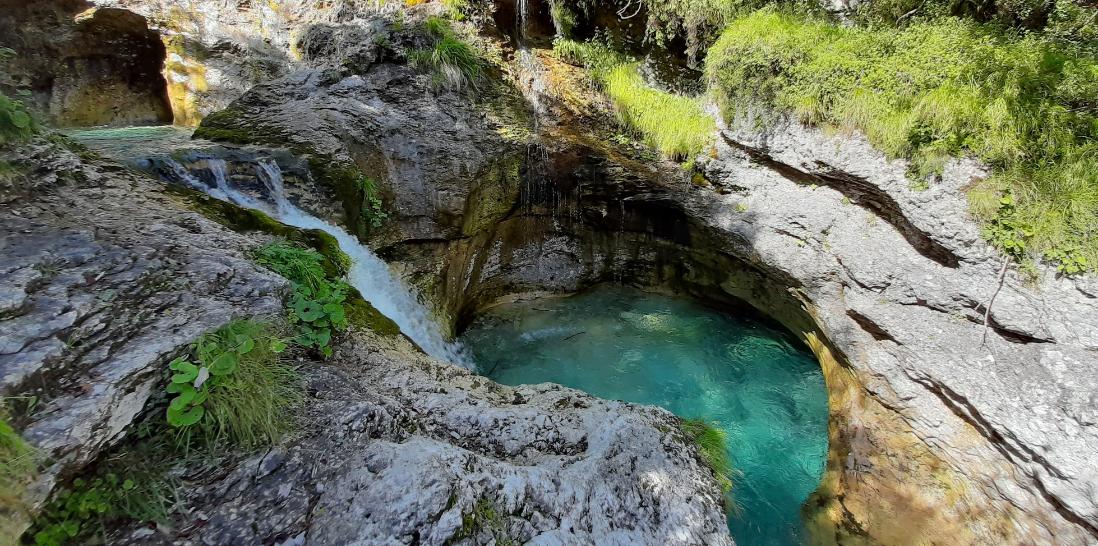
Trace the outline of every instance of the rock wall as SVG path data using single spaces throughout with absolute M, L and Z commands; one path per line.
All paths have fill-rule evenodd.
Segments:
M 89 0 L 100 6 L 124 9 L 145 16 L 163 37 L 167 55 L 164 71 L 176 124 L 195 126 L 209 113 L 221 110 L 253 86 L 287 74 L 299 62 L 298 37 L 312 24 L 346 22 L 382 9 L 375 3 L 319 0 L 287 0 L 276 2 L 256 0 Z
M 950 165 L 942 182 L 920 192 L 908 186 L 905 163 L 887 160 L 856 135 L 828 135 L 790 123 L 761 133 L 725 127 L 708 154 L 697 161 L 706 177 L 692 181 L 678 168 L 655 161 L 633 146 L 611 143 L 597 104 L 578 104 L 565 67 L 550 66 L 552 103 L 537 125 L 501 115 L 504 93 L 484 102 L 450 93 L 430 94 L 425 79 L 401 63 L 402 37 L 390 35 L 391 48 L 371 57 L 366 69 L 307 70 L 253 90 L 205 128 L 207 135 L 274 142 L 353 164 L 382 181 L 391 217 L 386 227 L 364 233 L 457 329 L 475 311 L 505 295 L 533 290 L 571 291 L 604 280 L 673 288 L 730 306 L 752 304 L 800 334 L 821 359 L 831 395 L 831 452 L 828 474 L 805 510 L 820 542 L 843 544 L 1089 544 L 1098 542 L 1096 502 L 1094 384 L 1090 371 L 1098 341 L 1098 294 L 1092 278 L 1063 278 L 1044 268 L 1033 281 L 1008 268 L 999 291 L 1001 263 L 967 214 L 963 190 L 983 169 L 964 160 Z M 524 131 L 538 131 L 523 147 L 509 138 Z
M 160 74 L 166 52 L 158 33 L 148 28 L 144 18 L 128 11 L 115 9 L 95 9 L 90 3 L 80 0 L 60 0 L 45 2 L 26 2 L 19 0 L 4 0 L 0 5 L 4 15 L 0 20 L 0 46 L 13 49 L 16 53 L 4 69 L 17 89 L 8 89 L 9 94 L 17 90 L 29 92 L 28 102 L 55 126 L 125 125 L 169 123 L 173 120 L 165 80 Z

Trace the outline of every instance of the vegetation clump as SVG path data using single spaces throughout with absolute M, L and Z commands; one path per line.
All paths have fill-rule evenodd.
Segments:
M 173 397 L 167 408 L 167 422 L 177 429 L 181 443 L 187 444 L 196 437 L 210 445 L 227 444 L 247 448 L 274 443 L 287 428 L 286 412 L 300 399 L 298 372 L 279 357 L 288 346 L 271 324 L 242 320 L 233 322 L 214 332 L 201 336 L 191 347 L 190 355 L 173 360 L 169 366 L 173 372 L 166 390 Z
M 324 256 L 313 250 L 295 246 L 283 241 L 279 241 L 263 246 L 254 253 L 256 261 L 294 282 L 294 293 L 291 300 L 289 320 L 296 330 L 294 341 L 301 346 L 317 350 L 325 357 L 332 355 L 331 341 L 335 333 L 348 328 L 348 320 L 345 306 L 350 288 L 345 282 L 328 273 L 323 266 Z
M 37 126 L 32 116 L 21 101 L 12 98 L 0 91 L 0 145 L 23 140 L 29 137 L 37 131 Z M 0 87 L 17 88 L 16 93 L 20 95 L 26 96 L 30 93 L 24 89 L 18 89 L 14 82 L 7 76 L 6 72 L 0 71 Z M 7 64 L 15 55 L 15 51 L 9 48 L 0 47 L 0 64 Z
M 788 112 L 807 123 L 863 132 L 873 144 L 890 156 L 911 159 L 913 178 L 935 178 L 950 158 L 968 153 L 990 164 L 995 174 L 980 182 L 968 193 L 975 213 L 986 222 L 988 239 L 1011 256 L 1036 255 L 1055 261 L 1065 273 L 1094 268 L 1098 261 L 1098 100 L 1098 61 L 1036 36 L 1022 37 L 963 20 L 952 18 L 912 25 L 904 29 L 859 29 L 763 10 L 733 22 L 710 50 L 706 62 L 707 73 L 725 117 L 769 122 L 760 112 Z
M 409 60 L 413 66 L 431 75 L 431 84 L 434 89 L 441 89 L 459 91 L 468 87 L 476 88 L 484 68 L 482 60 L 475 50 L 458 35 L 447 20 L 439 17 L 429 17 L 423 26 L 432 43 L 429 47 L 411 50 L 408 54 Z
M 7 404 L 0 398 L 0 536 L 14 535 L 13 527 L 17 527 L 17 520 L 28 510 L 22 496 L 35 477 L 37 469 L 36 451 L 25 442 L 20 434 L 10 425 Z
M 382 226 L 388 215 L 384 209 L 384 205 L 378 193 L 377 184 L 372 178 L 364 175 L 356 177 L 356 184 L 358 191 L 362 197 L 361 209 L 362 215 L 366 220 L 371 228 L 376 229 Z
M 732 479 L 733 471 L 726 447 L 726 436 L 724 432 L 702 419 L 683 419 L 680 425 L 680 429 L 687 437 L 691 441 L 697 445 L 699 454 L 705 463 L 713 472 L 717 479 L 723 493 L 730 493 L 733 484 Z
M 109 471 L 87 479 L 76 479 L 66 488 L 57 493 L 36 520 L 30 535 L 37 546 L 57 546 L 76 543 L 103 543 L 107 523 L 114 520 L 128 520 L 167 523 L 171 509 L 176 501 L 174 485 L 160 476 L 151 476 L 140 470 L 131 469 L 122 475 Z M 152 460 L 145 463 L 156 464 Z
M 639 71 L 639 64 L 625 58 L 604 42 L 599 40 L 580 42 L 559 38 L 554 42 L 554 53 L 564 61 L 584 65 L 612 103 L 622 124 L 636 132 L 646 143 L 667 156 L 679 160 L 685 160 L 699 153 L 711 144 L 717 128 L 714 120 L 703 110 L 700 99 L 681 96 L 657 89 L 647 84 Z

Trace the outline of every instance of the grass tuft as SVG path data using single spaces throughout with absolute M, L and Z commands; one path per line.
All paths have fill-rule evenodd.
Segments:
M 584 66 L 610 99 L 622 124 L 637 132 L 645 142 L 665 155 L 677 160 L 685 160 L 696 155 L 710 145 L 716 131 L 715 121 L 705 113 L 699 99 L 677 95 L 654 88 L 647 84 L 638 69 L 638 64 L 630 61 L 601 41 L 580 42 L 558 38 L 554 43 L 554 55 L 567 62 Z
M 986 223 L 986 237 L 1005 253 L 1020 259 L 1042 257 L 1056 263 L 1065 274 L 1095 269 L 1098 264 L 1098 69 L 1098 60 L 1035 35 L 1021 36 L 965 20 L 951 18 L 916 23 L 904 29 L 859 29 L 763 10 L 734 21 L 710 50 L 706 62 L 708 78 L 726 117 L 768 122 L 767 113 L 790 113 L 805 122 L 860 132 L 887 155 L 909 159 L 915 180 L 934 180 L 950 158 L 970 154 L 991 165 L 994 175 L 976 186 L 973 212 Z
M 459 91 L 468 87 L 476 88 L 483 71 L 483 61 L 474 49 L 455 32 L 448 21 L 439 17 L 429 17 L 424 27 L 433 44 L 428 48 L 410 50 L 408 57 L 414 67 L 431 74 L 432 88 Z
M 320 289 L 326 282 L 327 274 L 323 265 L 324 257 L 317 251 L 298 246 L 286 241 L 279 240 L 263 246 L 256 250 L 253 256 L 255 261 L 297 284 L 304 285 L 315 291 Z
M 207 389 L 202 418 L 193 426 L 183 427 L 177 430 L 178 444 L 186 446 L 197 440 L 211 446 L 228 444 L 246 449 L 274 443 L 290 428 L 292 421 L 287 418 L 288 412 L 301 401 L 300 378 L 296 369 L 281 358 L 282 338 L 272 324 L 243 320 L 231 323 L 215 332 L 202 336 L 194 346 L 200 364 L 233 350 L 242 339 L 251 340 L 252 349 L 237 354 L 235 371 L 220 377 L 218 381 Z
M 699 454 L 715 475 L 723 493 L 729 493 L 732 488 L 732 480 L 733 470 L 726 446 L 726 436 L 724 432 L 702 419 L 683 419 L 680 425 L 680 430 L 692 441 L 698 446 Z

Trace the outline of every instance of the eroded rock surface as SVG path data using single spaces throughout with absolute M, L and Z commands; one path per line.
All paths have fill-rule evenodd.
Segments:
M 0 395 L 37 398 L 33 412 L 21 418 L 24 436 L 52 461 L 43 476 L 45 493 L 57 478 L 68 478 L 124 436 L 163 377 L 165 363 L 201 334 L 237 318 L 280 314 L 287 281 L 253 264 L 245 254 L 256 243 L 184 208 L 179 199 L 163 192 L 155 180 L 99 160 L 89 163 L 67 149 L 43 140 L 27 146 L 9 147 L 0 152 L 0 158 L 13 164 L 16 174 L 2 190 L 0 253 L 4 258 L 0 276 Z
M 308 370 L 310 396 L 301 419 L 306 426 L 297 440 L 256 455 L 188 496 L 188 504 L 198 508 L 184 525 L 169 531 L 134 530 L 117 536 L 117 541 L 134 543 L 235 544 L 285 542 L 301 544 L 480 544 L 499 543 L 560 544 L 731 544 L 720 508 L 721 494 L 693 448 L 684 447 L 675 417 L 665 410 L 606 401 L 554 385 L 509 388 L 421 355 L 404 339 L 361 332 L 341 346 L 329 364 Z

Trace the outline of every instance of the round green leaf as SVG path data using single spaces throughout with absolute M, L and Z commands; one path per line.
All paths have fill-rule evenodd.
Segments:
M 168 421 L 172 426 L 183 427 L 194 425 L 203 417 L 205 410 L 203 406 L 195 406 L 187 411 L 173 411 L 169 406 L 168 415 Z
M 210 373 L 215 376 L 219 376 L 231 374 L 236 369 L 238 362 L 238 358 L 235 352 L 225 352 L 218 356 L 209 366 Z
M 31 118 L 24 110 L 14 110 L 10 112 L 10 122 L 16 127 L 20 129 L 25 129 L 29 127 L 31 123 Z

